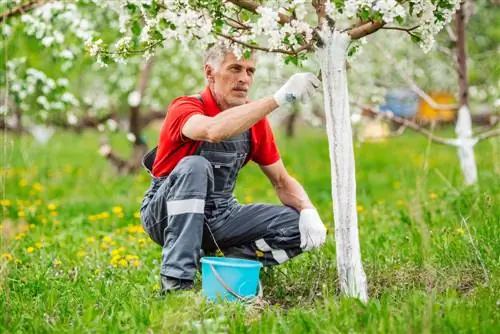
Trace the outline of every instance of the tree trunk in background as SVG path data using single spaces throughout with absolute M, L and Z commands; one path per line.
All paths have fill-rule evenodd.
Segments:
M 155 61 L 155 57 L 153 56 L 148 59 L 141 69 L 138 82 L 137 89 L 129 94 L 129 97 L 128 101 L 130 106 L 129 113 L 129 133 L 133 135 L 133 152 L 131 157 L 127 160 L 120 157 L 111 150 L 107 141 L 101 142 L 101 149 L 108 160 L 120 173 L 132 173 L 140 168 L 143 156 L 147 153 L 148 147 L 146 143 L 142 138 L 143 120 L 140 114 L 141 103 L 145 93 L 153 65 Z
M 368 299 L 366 276 L 362 266 L 357 222 L 355 164 L 353 148 L 352 127 L 351 129 L 346 67 L 346 59 L 350 38 L 347 34 L 336 31 L 331 32 L 330 28 L 324 27 L 320 34 L 323 44 L 317 51 L 322 73 L 324 101 L 331 167 L 332 194 L 334 211 L 337 264 L 341 293 L 351 297 L 356 297 L 363 301 Z
M 473 139 L 471 116 L 469 111 L 468 94 L 467 60 L 465 35 L 466 31 L 466 21 L 464 9 L 465 2 L 462 2 L 461 6 L 456 13 L 456 31 L 457 41 L 456 45 L 457 59 L 457 68 L 459 84 L 459 100 L 460 106 L 458 113 L 455 131 L 459 140 L 458 155 L 462 172 L 464 176 L 465 183 L 469 185 L 477 183 L 477 168 L 473 149 L 475 143 Z
M 294 105 L 293 104 L 293 109 L 289 116 L 287 117 L 286 122 L 286 135 L 289 139 L 290 138 L 294 137 L 295 133 L 295 124 L 298 118 L 299 112 L 298 106 Z

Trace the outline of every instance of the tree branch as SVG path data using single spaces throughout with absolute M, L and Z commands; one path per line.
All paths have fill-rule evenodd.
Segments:
M 253 13 L 257 13 L 257 8 L 261 5 L 257 2 L 252 0 L 227 0 L 227 1 L 232 3 Z M 291 20 L 291 18 L 281 13 L 279 13 L 279 23 L 282 24 L 289 23 Z
M 352 102 L 361 108 L 363 112 L 369 115 L 378 117 L 382 119 L 388 120 L 411 129 L 427 137 L 431 140 L 437 143 L 445 145 L 457 147 L 459 145 L 455 139 L 451 139 L 440 137 L 435 135 L 431 132 L 417 124 L 411 121 L 395 115 L 390 112 L 380 112 L 367 105 L 361 104 L 362 103 Z
M 313 7 L 315 8 L 318 19 L 318 26 L 322 26 L 324 22 L 326 17 L 325 0 L 313 0 L 312 3 Z
M 232 41 L 233 42 L 241 45 L 251 49 L 259 50 L 268 52 L 279 53 L 287 54 L 291 55 L 295 55 L 298 53 L 297 52 L 281 49 L 271 49 L 257 45 L 253 45 L 245 42 L 240 41 L 233 37 L 221 33 L 215 32 L 216 35 L 223 37 Z
M 30 0 L 30 1 L 26 3 L 1 14 L 0 15 L 0 23 L 12 17 L 19 15 L 21 15 L 37 7 L 52 1 L 53 0 Z
M 496 136 L 500 136 L 500 128 L 485 132 L 479 134 L 474 137 L 477 141 L 477 142 Z
M 348 30 L 348 34 L 349 34 L 352 40 L 354 40 L 359 39 L 375 32 L 382 28 L 385 24 L 384 22 L 369 22 L 367 23 L 362 25 L 358 27 L 352 28 Z

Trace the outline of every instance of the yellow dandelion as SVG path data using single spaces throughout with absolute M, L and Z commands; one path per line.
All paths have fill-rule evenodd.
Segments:
M 13 257 L 11 253 L 3 253 L 2 255 L 2 259 L 6 260 L 7 261 L 12 261 L 13 259 Z
M 133 262 L 131 263 L 133 267 L 137 267 L 136 268 L 140 266 L 140 261 L 137 260 L 133 260 L 135 261 L 131 261 Z
M 25 212 L 23 211 L 18 211 L 18 217 L 22 218 L 25 217 Z
M 123 258 L 118 254 L 117 254 L 113 256 L 110 261 L 112 265 L 113 264 L 116 264 Z
M 21 232 L 22 233 L 18 233 L 15 237 L 15 240 L 19 240 L 23 239 L 26 235 L 25 233 Z
M 22 264 L 22 261 L 19 259 L 15 259 L 14 262 L 16 265 L 21 264 Z
M 31 246 L 27 248 L 26 251 L 28 253 L 33 253 L 35 250 L 35 248 Z
M 363 206 L 362 205 L 358 205 L 357 208 L 357 212 L 361 212 L 360 213 L 364 211 L 365 210 Z
M 123 218 L 124 216 L 123 212 L 119 212 L 121 213 L 117 213 L 116 216 L 118 218 Z
M 54 217 L 58 216 L 58 213 L 56 211 L 52 211 L 48 214 L 52 217 Z
M 94 270 L 94 274 L 97 275 L 101 273 L 102 271 L 102 269 L 101 268 L 97 268 Z
M 124 259 L 120 259 L 122 260 L 119 260 L 118 264 L 122 267 L 126 267 L 128 264 L 128 262 Z
M 97 220 L 97 216 L 95 215 L 89 215 L 88 218 L 88 220 L 92 222 Z
M 136 225 L 128 225 L 127 228 L 128 233 L 132 234 L 136 233 L 140 233 L 144 232 L 142 225 L 138 224 Z
M 77 257 L 84 257 L 87 253 L 84 251 L 78 251 L 77 253 Z
M 137 219 L 140 219 L 140 212 L 134 212 L 133 217 Z
M 95 242 L 95 237 L 91 236 L 89 237 L 87 237 L 86 240 L 87 243 L 91 244 Z
M 102 240 L 102 241 L 106 243 L 110 243 L 112 242 L 112 238 L 109 236 L 104 236 Z
M 124 247 L 123 247 L 122 247 L 112 250 L 111 255 L 114 256 L 118 255 L 126 250 L 125 249 Z
M 33 229 L 37 226 L 34 224 L 29 224 L 29 228 L 32 229 Z
M 57 209 L 57 205 L 53 203 L 49 203 L 47 206 L 48 210 L 53 211 L 55 211 Z
M 35 191 L 39 192 L 43 192 L 44 188 L 42 184 L 37 182 L 38 183 L 33 184 L 32 189 Z
M 36 206 L 40 206 L 42 202 L 39 198 L 37 201 L 36 199 L 34 203 Z
M 244 201 L 247 203 L 249 203 L 253 201 L 253 197 L 250 195 L 248 195 L 244 197 Z
M 0 200 L 0 205 L 6 207 L 11 206 L 11 201 L 9 200 Z
M 46 218 L 41 218 L 41 223 L 44 225 L 48 224 L 46 223 L 48 222 Z
M 114 206 L 113 208 L 112 206 L 112 211 L 114 214 L 118 214 L 123 213 L 123 208 L 120 206 Z
M 43 247 L 43 244 L 42 243 L 38 241 L 38 242 L 35 243 L 35 247 L 39 249 Z
M 431 200 L 432 199 L 434 199 L 438 198 L 438 195 L 436 193 L 432 192 L 430 195 Z
M 56 267 L 61 265 L 62 263 L 62 261 L 58 259 L 54 259 L 53 263 L 54 267 L 55 265 Z
M 138 256 L 137 255 L 129 254 L 125 256 L 125 258 L 127 261 L 138 260 Z
M 101 242 L 100 247 L 102 250 L 106 250 L 110 248 L 110 245 L 107 243 L 102 243 Z
M 259 258 L 263 257 L 264 255 L 264 253 L 262 251 L 258 250 L 256 252 L 256 257 Z
M 110 216 L 108 212 L 102 212 L 100 215 L 101 218 L 104 219 L 109 218 Z
M 464 235 L 465 232 L 463 228 L 457 228 L 455 231 L 456 233 L 460 235 Z
M 22 187 L 26 187 L 28 183 L 25 178 L 21 179 L 19 182 L 19 186 Z

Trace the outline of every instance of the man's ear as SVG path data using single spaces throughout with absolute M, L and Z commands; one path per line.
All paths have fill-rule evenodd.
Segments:
M 214 76 L 215 72 L 211 65 L 207 64 L 206 63 L 204 67 L 205 75 L 205 76 L 208 82 L 210 83 L 214 81 Z

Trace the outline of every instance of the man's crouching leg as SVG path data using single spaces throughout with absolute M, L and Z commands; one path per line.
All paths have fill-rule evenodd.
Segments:
M 193 282 L 197 269 L 197 264 L 200 254 L 203 232 L 205 200 L 207 196 L 213 189 L 213 172 L 210 162 L 201 156 L 188 156 L 181 160 L 158 190 L 148 206 L 149 217 L 153 222 L 153 226 L 149 225 L 147 229 L 152 238 L 162 246 L 161 281 L 163 292 L 182 289 L 184 290 L 192 288 Z
M 258 260 L 266 266 L 271 266 L 280 264 L 302 253 L 300 246 L 299 213 L 290 207 L 265 204 L 242 205 L 230 218 L 227 223 L 225 230 L 217 236 L 223 250 L 224 256 Z

